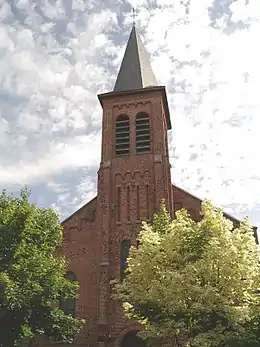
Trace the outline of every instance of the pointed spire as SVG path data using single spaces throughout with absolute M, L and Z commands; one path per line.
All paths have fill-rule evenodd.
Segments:
M 123 59 L 117 78 L 114 89 L 114 92 L 127 91 L 146 88 L 152 86 L 156 86 L 157 84 L 155 77 L 150 64 L 148 52 L 146 50 L 143 44 L 139 35 L 136 30 L 135 23 L 135 14 L 133 10 L 133 17 L 134 21 Z

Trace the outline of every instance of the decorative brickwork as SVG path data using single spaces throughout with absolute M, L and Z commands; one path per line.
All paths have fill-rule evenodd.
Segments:
M 168 210 L 173 218 L 176 211 L 181 208 L 186 208 L 194 220 L 199 220 L 199 215 L 201 200 L 173 185 L 171 180 L 167 133 L 171 126 L 165 87 L 150 87 L 136 90 L 121 92 L 115 92 L 99 95 L 99 99 L 103 109 L 102 124 L 102 146 L 100 167 L 98 173 L 98 189 L 96 197 L 63 222 L 64 228 L 64 240 L 61 251 L 67 258 L 69 265 L 69 270 L 74 273 L 80 285 L 79 296 L 76 303 L 76 315 L 85 318 L 86 322 L 83 332 L 75 339 L 74 345 L 88 347 L 119 347 L 124 336 L 131 331 L 137 331 L 140 327 L 134 322 L 130 322 L 124 317 L 121 307 L 111 296 L 112 292 L 111 281 L 120 277 L 122 256 L 121 251 L 124 240 L 136 246 L 142 220 L 151 220 L 154 213 L 158 211 L 162 199 L 165 199 Z M 139 113 L 146 116 L 144 131 L 145 141 L 139 140 L 138 133 L 142 127 L 141 123 L 136 122 L 136 117 Z M 119 86 L 124 88 L 127 69 L 121 73 Z M 116 122 L 122 114 L 126 115 L 127 124 Z M 49 343 L 42 343 L 39 345 L 47 347 Z
M 166 198 L 170 207 L 172 203 L 172 190 L 170 180 L 170 168 L 168 155 L 166 155 L 165 128 L 164 112 L 161 91 L 148 89 L 141 94 L 135 93 L 126 96 L 122 94 L 121 96 L 111 94 L 108 98 L 102 99 L 103 111 L 103 125 L 104 129 L 102 141 L 102 155 L 99 173 L 98 190 L 98 199 L 100 203 L 98 217 L 102 225 L 100 229 L 102 240 L 100 247 L 100 258 L 107 261 L 107 265 L 102 273 L 98 302 L 99 319 L 107 326 L 111 336 L 109 346 L 118 346 L 118 337 L 132 329 L 136 331 L 136 327 L 126 320 L 118 303 L 111 299 L 111 288 L 110 281 L 121 276 L 121 245 L 124 240 L 128 240 L 136 246 L 137 238 L 141 224 L 141 220 L 150 220 L 154 212 L 158 210 L 161 198 Z M 117 117 L 122 114 L 128 115 L 130 127 L 130 156 L 117 156 L 115 146 L 115 126 Z M 148 115 L 150 130 L 150 149 L 142 153 L 136 153 L 136 115 L 141 113 Z M 101 195 L 105 198 L 106 203 L 105 212 L 103 200 L 101 204 Z M 104 162 L 110 162 L 110 167 L 104 168 Z
M 80 284 L 79 297 L 76 304 L 76 315 L 86 318 L 86 324 L 84 330 L 75 340 L 75 345 L 89 347 L 119 347 L 122 338 L 128 331 L 136 331 L 138 326 L 133 322 L 129 322 L 124 316 L 120 305 L 111 298 L 112 290 L 110 281 L 121 277 L 121 249 L 123 240 L 129 240 L 133 245 L 137 245 L 137 239 L 142 220 L 151 220 L 153 214 L 158 211 L 161 200 L 163 197 L 173 218 L 177 209 L 186 208 L 194 220 L 199 220 L 201 200 L 171 184 L 170 166 L 168 154 L 167 131 L 161 92 L 148 89 L 142 96 L 146 102 L 136 102 L 140 96 L 136 92 L 131 96 L 122 95 L 119 102 L 118 96 L 111 96 L 103 101 L 103 123 L 102 154 L 100 166 L 98 173 L 98 196 L 84 206 L 64 222 L 64 241 L 62 250 L 69 262 L 69 270 L 74 272 Z M 124 112 L 129 116 L 130 130 L 130 155 L 117 156 L 115 144 L 115 127 L 117 116 Z M 144 112 L 149 115 L 151 146 L 149 152 L 136 154 L 135 141 L 135 117 L 140 112 Z M 236 223 L 239 221 L 228 216 Z

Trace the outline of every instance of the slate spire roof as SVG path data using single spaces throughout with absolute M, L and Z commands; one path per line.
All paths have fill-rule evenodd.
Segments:
M 147 88 L 145 87 L 157 86 L 156 80 L 150 64 L 149 57 L 148 53 L 145 48 L 138 33 L 137 33 L 135 25 L 133 25 L 122 62 L 117 78 L 114 89 L 114 92 L 128 91 L 133 90 Z

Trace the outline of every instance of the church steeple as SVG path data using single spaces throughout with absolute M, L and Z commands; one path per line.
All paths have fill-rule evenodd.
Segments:
M 134 24 L 132 28 L 125 52 L 115 85 L 114 92 L 137 90 L 149 87 L 157 86 L 156 78 L 155 77 L 150 64 L 148 52 L 146 50 L 143 44 Z
M 98 191 L 97 214 L 101 218 L 97 221 L 100 263 L 100 273 L 98 278 L 100 282 L 99 297 L 99 322 L 102 332 L 111 330 L 115 321 L 121 323 L 117 326 L 125 325 L 120 305 L 116 304 L 111 306 L 111 278 L 117 278 L 123 274 L 130 245 L 136 245 L 136 239 L 140 231 L 141 221 L 146 220 L 151 221 L 155 212 L 159 211 L 162 199 L 165 199 L 167 208 L 173 218 L 173 194 L 171 178 L 167 134 L 167 130 L 171 129 L 170 117 L 165 87 L 156 85 L 156 81 L 150 65 L 148 56 L 134 25 L 133 26 L 114 89 L 114 90 L 98 96 L 103 109 L 101 158 L 98 176 Z M 113 314 L 108 309 L 113 306 Z

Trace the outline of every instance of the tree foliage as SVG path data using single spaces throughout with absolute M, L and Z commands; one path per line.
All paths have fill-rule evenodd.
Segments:
M 259 299 L 260 277 L 259 249 L 255 241 L 248 219 L 242 221 L 239 228 L 233 229 L 233 223 L 224 217 L 221 209 L 214 208 L 210 202 L 203 202 L 201 210 L 202 219 L 198 222 L 193 221 L 184 209 L 176 213 L 176 218 L 172 222 L 163 203 L 160 213 L 154 217 L 152 225 L 144 223 L 139 236 L 140 243 L 138 248 L 132 247 L 129 254 L 127 275 L 124 281 L 115 286 L 116 292 L 115 297 L 121 301 L 126 314 L 129 318 L 138 320 L 144 327 L 143 335 L 152 341 L 161 343 L 169 339 L 180 345 L 185 341 L 186 346 L 201 347 L 259 347 L 260 297 Z
M 21 191 L 19 198 L 9 195 L 4 190 L 0 196 L 0 347 L 20 346 L 24 341 L 32 339 L 35 335 L 42 335 L 55 340 L 70 342 L 82 326 L 83 321 L 63 313 L 59 306 L 61 301 L 75 297 L 78 287 L 77 283 L 71 283 L 65 278 L 66 270 L 66 263 L 64 259 L 55 255 L 62 241 L 62 228 L 57 214 L 51 209 L 42 209 L 29 202 L 29 192 L 25 189 Z

